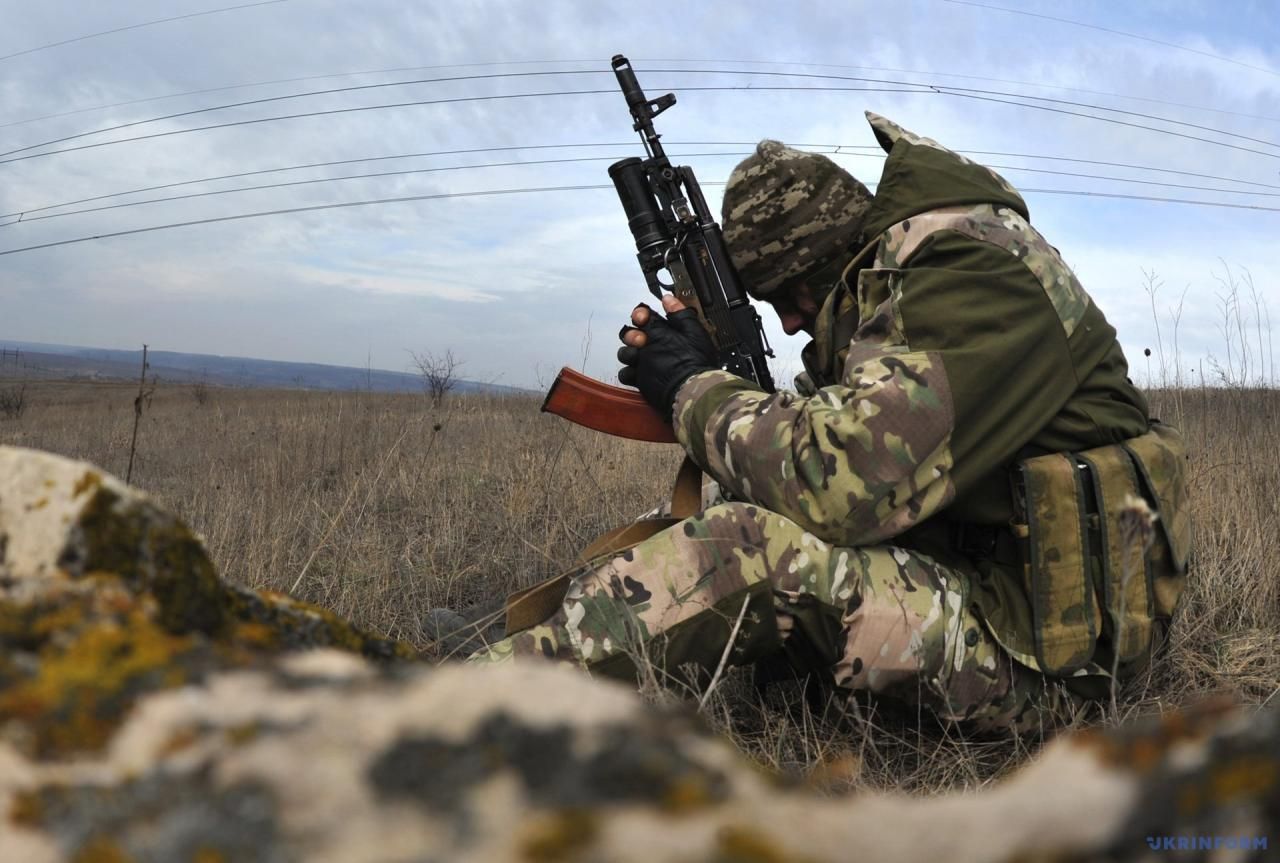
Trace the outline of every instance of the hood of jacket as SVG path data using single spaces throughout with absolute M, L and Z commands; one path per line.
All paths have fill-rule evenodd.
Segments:
M 893 225 L 921 213 L 943 207 L 988 203 L 1012 208 L 1025 218 L 1030 218 L 1025 201 L 1005 179 L 995 172 L 943 147 L 933 140 L 916 135 L 884 117 L 868 111 L 866 116 L 878 142 L 888 155 L 882 174 L 869 208 L 863 219 L 859 246 L 873 239 Z

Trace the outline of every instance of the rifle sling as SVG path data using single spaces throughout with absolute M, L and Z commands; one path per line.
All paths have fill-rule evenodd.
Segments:
M 578 556 L 571 570 L 511 594 L 506 601 L 505 635 L 509 636 L 544 622 L 558 611 L 568 590 L 570 579 L 584 568 L 628 549 L 687 518 L 701 509 L 702 487 L 702 470 L 686 455 L 678 471 L 671 495 L 671 517 L 642 519 L 606 532 L 587 545 Z

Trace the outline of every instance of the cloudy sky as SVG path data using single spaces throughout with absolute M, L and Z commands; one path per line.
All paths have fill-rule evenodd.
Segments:
M 1138 377 L 1157 371 L 1156 325 L 1143 271 L 1162 282 L 1155 299 L 1167 352 L 1175 330 L 1168 310 L 1186 296 L 1177 333 L 1184 371 L 1210 359 L 1238 366 L 1240 332 L 1267 345 L 1266 307 L 1280 315 L 1280 13 L 1273 2 L 1160 2 L 855 2 L 612 3 L 605 0 L 282 0 L 143 26 L 147 22 L 235 5 L 234 0 L 0 1 L 0 252 L 180 222 L 388 198 L 607 184 L 608 162 L 640 152 L 607 62 L 615 52 L 629 55 L 651 97 L 674 89 L 680 102 L 657 121 L 671 153 L 695 167 L 718 211 L 719 182 L 761 136 L 825 151 L 869 184 L 880 174 L 862 112 L 868 108 L 999 168 L 1026 195 L 1035 225 L 1060 249 L 1119 331 Z M 0 338 L 107 347 L 160 349 L 405 369 L 409 350 L 454 351 L 469 378 L 537 388 L 566 363 L 611 379 L 617 327 L 644 291 L 620 209 L 611 188 L 425 199 L 214 222 L 0 254 Z M 780 375 L 793 371 L 802 343 L 773 328 Z M 1225 285 L 1235 282 L 1240 306 L 1229 341 L 1223 334 Z M 1213 202 L 1233 207 L 1076 195 L 1064 191 Z M 294 185 L 141 204 L 152 199 L 282 183 Z M 231 103 L 385 83 L 374 87 L 227 107 Z M 392 172 L 396 175 L 306 183 L 300 181 Z M 246 123 L 240 121 L 316 112 L 317 116 Z

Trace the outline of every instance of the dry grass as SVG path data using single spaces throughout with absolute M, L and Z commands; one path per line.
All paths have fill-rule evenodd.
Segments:
M 417 615 L 434 606 L 464 607 L 496 598 L 559 572 L 593 536 L 634 516 L 666 492 L 680 459 L 672 447 L 616 441 L 539 413 L 537 399 L 454 398 L 436 411 L 420 396 L 205 388 L 202 405 L 194 387 L 161 385 L 143 416 L 134 481 L 201 531 L 217 564 L 228 578 L 246 585 L 288 591 L 399 638 L 419 640 Z M 122 476 L 127 463 L 136 384 L 84 384 L 40 382 L 28 385 L 29 410 L 21 420 L 0 421 L 0 443 L 33 447 L 88 460 Z
M 290 591 L 394 636 L 422 643 L 419 616 L 432 606 L 464 607 L 489 601 L 560 571 L 593 535 L 633 517 L 665 495 L 679 459 L 677 448 L 614 440 L 539 414 L 537 400 L 458 398 L 434 412 L 422 397 L 161 387 L 142 421 L 134 480 L 201 530 L 223 574 L 239 583 Z M 1120 718 L 1167 709 L 1219 692 L 1260 704 L 1280 688 L 1280 582 L 1272 566 L 1280 557 L 1280 459 L 1280 391 L 1239 387 L 1165 389 L 1151 394 L 1157 414 L 1185 429 L 1192 452 L 1191 475 L 1196 534 L 1195 571 L 1169 649 L 1144 677 L 1121 694 Z M 834 789 L 887 786 L 924 790 L 979 786 L 1025 759 L 1037 744 L 964 740 L 917 717 L 811 708 L 797 690 L 775 689 L 762 702 L 742 672 L 734 672 L 710 696 L 703 712 L 758 761 Z M 41 382 L 27 384 L 27 409 L 20 418 L 0 419 L 0 441 L 87 459 L 115 472 L 124 472 L 132 420 L 133 386 Z

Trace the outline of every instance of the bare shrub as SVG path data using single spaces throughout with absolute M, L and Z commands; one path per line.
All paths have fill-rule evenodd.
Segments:
M 458 373 L 463 364 L 450 349 L 441 354 L 428 351 L 420 352 L 410 351 L 413 363 L 420 373 L 424 391 L 430 401 L 433 408 L 439 408 L 443 403 L 446 396 L 456 388 L 459 382 Z
M 21 384 L 0 389 L 0 414 L 7 419 L 21 419 L 27 407 L 26 392 L 26 384 Z

